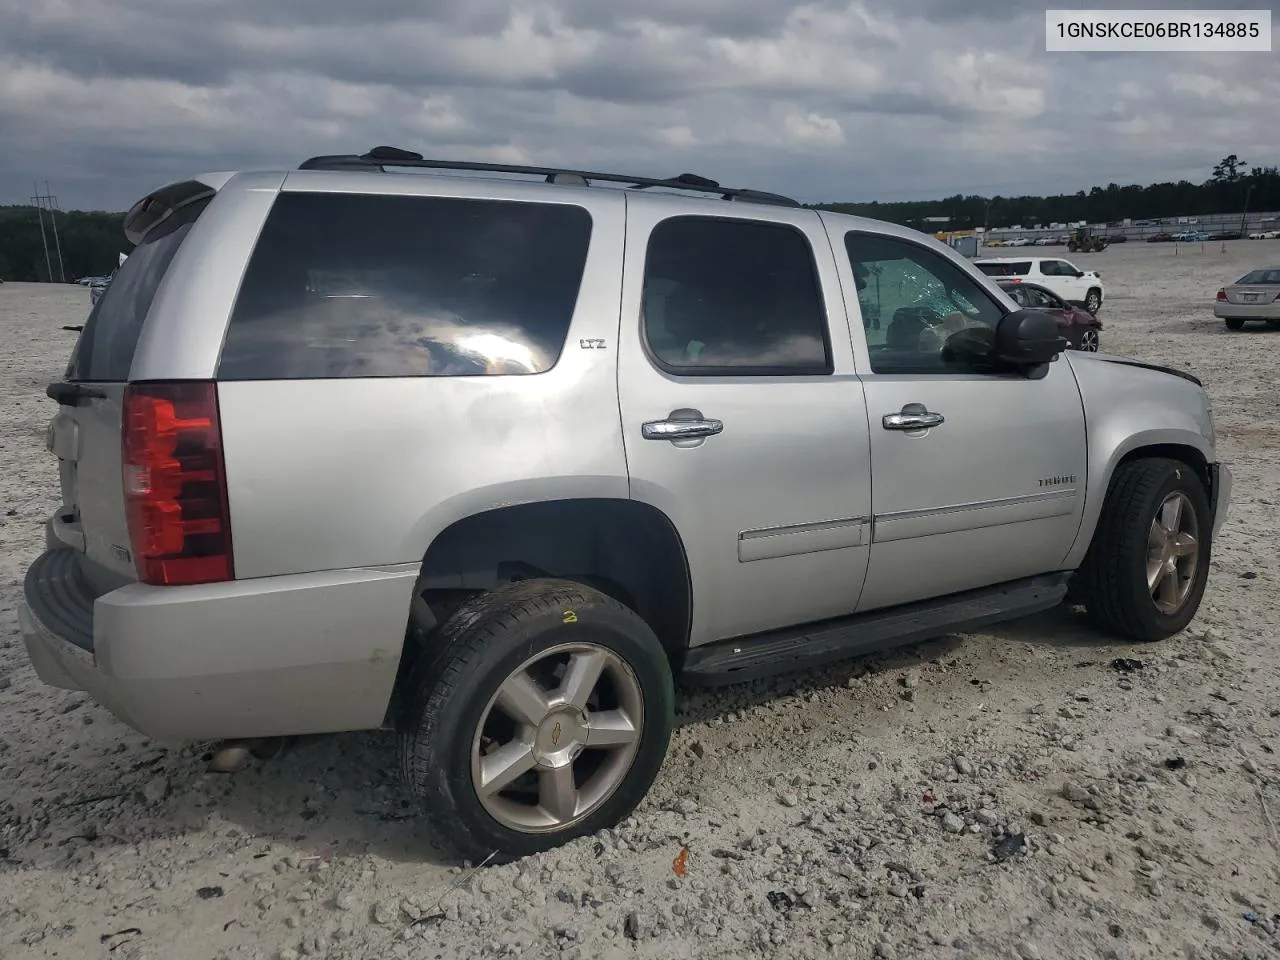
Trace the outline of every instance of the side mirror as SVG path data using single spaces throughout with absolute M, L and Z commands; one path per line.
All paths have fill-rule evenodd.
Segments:
M 1033 368 L 1053 361 L 1069 347 L 1069 342 L 1059 331 L 1057 322 L 1052 316 L 1041 311 L 1029 310 L 1019 310 L 1005 316 L 995 330 L 993 356 L 999 361 L 1021 368 Z

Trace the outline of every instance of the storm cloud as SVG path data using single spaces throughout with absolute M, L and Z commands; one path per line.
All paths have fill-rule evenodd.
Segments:
M 311 154 L 360 152 L 376 144 L 395 144 L 440 157 L 555 164 L 658 176 L 688 171 L 814 201 L 917 198 L 962 192 L 1028 193 L 1185 177 L 1200 181 L 1227 152 L 1259 164 L 1280 162 L 1274 104 L 1280 100 L 1280 59 L 1274 53 L 1088 55 L 1044 52 L 1044 4 L 1010 0 L 815 0 L 654 0 L 612 3 L 601 0 L 373 0 L 361 6 L 330 0 L 0 0 L 0 203 L 26 201 L 34 181 L 49 181 L 65 208 L 121 209 L 162 182 L 206 170 L 293 166 Z M 1163 0 L 1161 8 L 1212 6 Z

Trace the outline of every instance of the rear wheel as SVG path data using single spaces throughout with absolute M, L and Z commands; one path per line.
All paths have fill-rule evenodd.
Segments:
M 402 774 L 441 842 L 472 861 L 504 862 L 548 849 L 612 825 L 625 818 L 646 794 L 663 762 L 673 722 L 673 680 L 666 654 L 653 632 L 635 613 L 597 590 L 573 582 L 542 579 L 508 585 L 462 606 L 442 629 L 440 652 L 425 660 L 409 681 L 408 704 L 399 731 Z
M 1090 617 L 1098 628 L 1134 641 L 1162 640 L 1184 629 L 1198 610 L 1207 581 L 1211 548 L 1212 520 L 1205 488 L 1194 470 L 1182 462 L 1163 458 L 1133 460 L 1117 468 L 1094 537 L 1077 580 Z
M 1241 330 L 1244 326 L 1245 320 L 1238 318 L 1226 318 L 1224 321 L 1225 325 L 1228 330 L 1236 331 Z

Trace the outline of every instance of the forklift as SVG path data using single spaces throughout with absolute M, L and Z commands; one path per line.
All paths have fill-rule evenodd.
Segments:
M 1087 227 L 1078 227 L 1068 242 L 1068 249 L 1071 253 L 1082 252 L 1099 252 L 1107 247 L 1109 242 L 1106 238 L 1094 233 Z

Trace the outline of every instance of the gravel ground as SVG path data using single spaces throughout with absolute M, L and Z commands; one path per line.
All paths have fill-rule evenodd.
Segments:
M 0 958 L 439 958 L 455 956 L 889 958 L 1280 958 L 1280 650 L 1277 646 L 1280 441 L 1276 358 L 1280 332 L 1227 333 L 1210 315 L 1213 292 L 1263 260 L 1280 262 L 1280 244 L 1248 241 L 1191 248 L 1128 243 L 1076 261 L 1102 270 L 1111 292 L 1104 310 L 1104 349 L 1188 368 L 1207 382 L 1237 483 L 1202 614 L 1187 632 L 1158 646 L 1109 644 L 1067 610 L 786 679 L 680 698 L 681 725 L 653 794 L 621 828 L 512 865 L 471 871 L 442 861 L 414 819 L 396 779 L 390 737 L 375 733 L 307 739 L 230 777 L 204 772 L 205 745 L 163 748 L 132 732 L 82 695 L 41 686 L 26 661 L 14 616 L 23 571 L 42 546 L 42 522 L 55 505 L 55 464 L 42 445 L 52 406 L 42 388 L 59 374 L 89 303 L 85 289 L 0 285 L 3 377 L 0 391 L 0 795 Z

